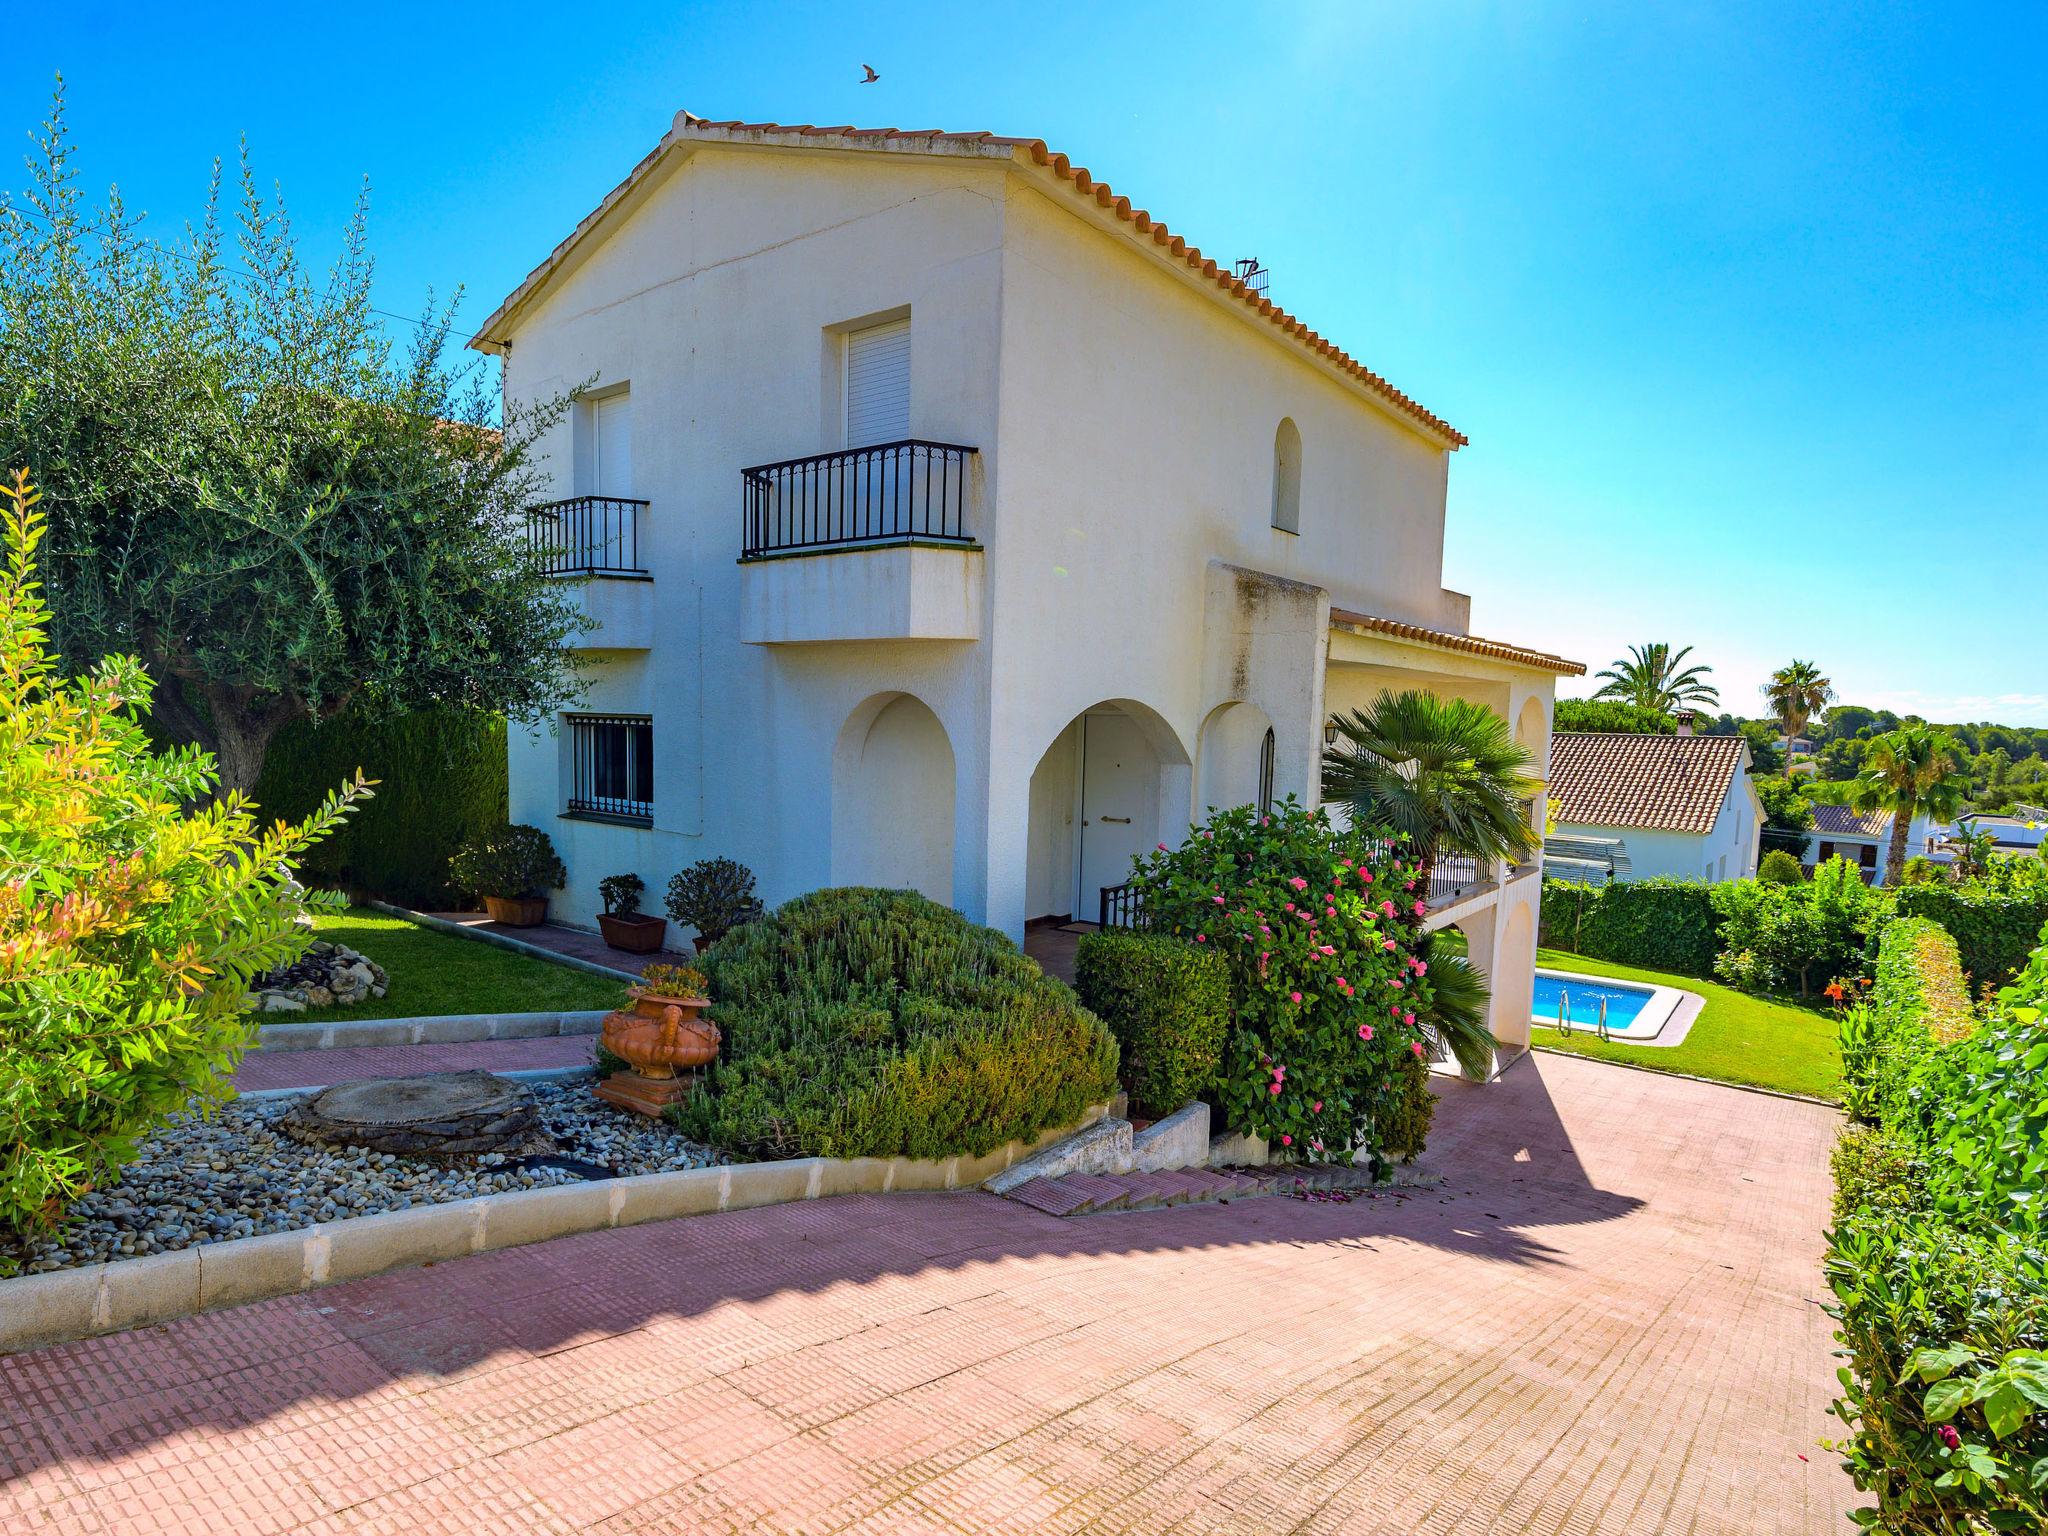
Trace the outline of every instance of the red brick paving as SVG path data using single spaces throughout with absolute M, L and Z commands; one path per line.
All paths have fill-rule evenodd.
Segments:
M 668 948 L 653 954 L 638 954 L 611 947 L 599 934 L 548 923 L 523 928 L 497 923 L 482 912 L 442 912 L 429 915 L 478 931 L 503 936 L 523 943 L 611 968 L 636 977 L 650 962 L 673 962 L 678 953 L 692 953 L 688 946 Z
M 1061 1220 L 981 1194 L 840 1199 L 589 1234 L 0 1360 L 0 1530 L 45 1532 L 698 1532 L 1567 1533 L 1571 1536 L 1834 1532 L 1855 1496 L 1820 1439 L 1833 1364 L 1817 1269 L 1833 1114 L 1820 1108 L 1558 1056 L 1528 1058 L 1492 1087 L 1447 1086 L 1431 1154 L 1447 1186 L 1331 1205 L 1276 1198 Z
M 479 1069 L 498 1072 L 581 1067 L 592 1062 L 594 1035 L 458 1043 L 334 1048 L 276 1052 L 258 1051 L 246 1055 L 233 1074 L 235 1085 L 241 1092 L 331 1084 L 369 1078 L 399 1077 L 435 1072 Z

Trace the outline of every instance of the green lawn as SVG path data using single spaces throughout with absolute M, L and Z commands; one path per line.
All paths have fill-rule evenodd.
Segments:
M 1674 1047 L 1605 1043 L 1577 1030 L 1567 1038 L 1552 1028 L 1537 1027 L 1533 1033 L 1536 1044 L 1630 1064 L 1830 1099 L 1837 1097 L 1841 1071 L 1835 1021 L 1827 1010 L 1779 998 L 1754 996 L 1694 978 L 1612 964 L 1560 950 L 1543 949 L 1537 954 L 1540 967 L 1671 987 L 1701 995 L 1706 1004 L 1681 1045 Z
M 614 1007 L 623 999 L 623 983 L 557 963 L 509 951 L 481 941 L 452 937 L 373 910 L 352 907 L 341 913 L 315 915 L 318 936 L 361 952 L 390 972 L 387 996 L 349 1005 L 263 1015 L 265 1022 L 423 1016 L 471 1013 L 569 1011 Z

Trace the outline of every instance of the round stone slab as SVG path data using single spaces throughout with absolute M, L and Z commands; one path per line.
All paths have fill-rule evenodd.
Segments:
M 530 1155 L 552 1153 L 556 1147 L 540 1126 L 538 1107 L 525 1085 L 479 1070 L 402 1078 L 365 1080 L 333 1086 L 300 1103 L 279 1122 L 279 1128 L 294 1139 L 310 1145 L 363 1147 L 375 1151 L 429 1159 L 456 1159 L 491 1153 Z

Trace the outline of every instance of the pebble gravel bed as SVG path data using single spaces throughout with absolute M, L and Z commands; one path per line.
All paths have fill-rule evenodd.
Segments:
M 562 1168 L 517 1166 L 518 1160 L 489 1154 L 457 1166 L 446 1166 L 358 1148 L 315 1148 L 292 1141 L 276 1125 L 304 1094 L 234 1101 L 210 1116 L 182 1116 L 148 1139 L 114 1185 L 75 1201 L 64 1228 L 11 1251 L 22 1272 L 45 1272 L 102 1261 L 173 1251 L 201 1243 L 304 1228 L 318 1223 L 501 1192 L 582 1182 L 582 1175 Z M 624 1176 L 699 1168 L 732 1161 L 728 1155 L 686 1139 L 665 1124 L 595 1100 L 588 1079 L 531 1084 L 544 1127 L 558 1144 L 559 1154 Z

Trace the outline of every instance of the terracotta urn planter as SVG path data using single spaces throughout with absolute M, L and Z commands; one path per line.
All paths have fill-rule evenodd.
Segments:
M 648 915 L 603 913 L 597 919 L 601 935 L 610 947 L 637 954 L 651 954 L 659 950 L 667 925 L 665 919 Z
M 722 1038 L 716 1025 L 699 1015 L 711 1003 L 708 998 L 666 994 L 636 985 L 627 990 L 633 1001 L 630 1008 L 613 1011 L 604 1018 L 599 1038 L 605 1049 L 628 1062 L 633 1070 L 615 1073 L 597 1086 L 595 1093 L 606 1101 L 656 1117 L 667 1105 L 686 1095 L 694 1081 L 694 1070 L 715 1061 Z
M 537 926 L 543 922 L 547 907 L 547 897 L 508 897 L 485 895 L 484 901 L 487 912 L 492 921 L 508 926 L 523 927 Z

